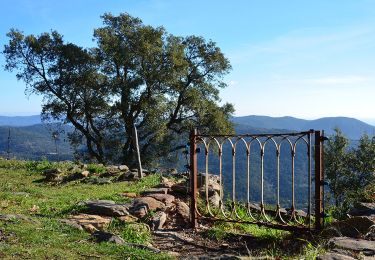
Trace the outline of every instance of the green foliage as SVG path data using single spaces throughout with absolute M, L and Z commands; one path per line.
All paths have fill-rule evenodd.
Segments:
M 135 223 L 123 223 L 119 221 L 115 220 L 116 221 L 112 221 L 110 225 L 109 230 L 117 233 L 127 242 L 131 243 L 144 244 L 151 242 L 151 231 L 148 225 L 147 224 L 134 222 Z
M 118 194 L 125 192 L 139 192 L 160 184 L 160 175 L 150 175 L 140 181 L 132 183 L 122 182 L 99 186 L 77 183 L 70 183 L 63 185 L 52 186 L 38 182 L 42 177 L 40 170 L 51 163 L 46 161 L 42 162 L 33 162 L 10 160 L 0 160 L 0 210 L 2 214 L 21 214 L 28 217 L 33 221 L 15 220 L 11 222 L 0 221 L 1 235 L 7 237 L 6 243 L 0 242 L 0 259 L 7 259 L 90 259 L 94 258 L 113 259 L 171 259 L 165 254 L 155 254 L 148 251 L 121 246 L 110 243 L 94 243 L 87 232 L 78 230 L 62 223 L 60 220 L 68 215 L 82 211 L 82 206 L 77 206 L 78 202 L 91 199 L 108 199 L 123 203 L 127 200 Z M 151 238 L 149 230 L 142 224 L 122 224 L 115 220 L 109 227 L 110 231 L 121 236 L 128 242 L 145 244 L 149 242 Z M 52 167 L 67 168 L 73 166 L 68 163 L 53 163 Z
M 120 161 L 130 165 L 134 162 L 133 125 L 137 126 L 139 133 L 142 158 L 143 163 L 152 163 L 174 151 L 180 144 L 181 137 L 186 137 L 193 127 L 197 127 L 203 133 L 231 133 L 233 129 L 229 119 L 234 110 L 231 104 L 220 105 L 219 89 L 226 87 L 223 77 L 231 68 L 229 62 L 215 43 L 198 36 L 179 37 L 167 33 L 164 28 L 144 25 L 140 19 L 124 14 L 116 16 L 105 13 L 102 17 L 104 26 L 94 30 L 94 39 L 97 45 L 92 48 L 84 48 L 71 43 L 65 43 L 62 36 L 55 31 L 38 35 L 25 35 L 19 31 L 13 29 L 7 34 L 9 42 L 4 48 L 7 71 L 16 71 L 17 78 L 25 82 L 28 91 L 44 97 L 43 114 L 46 119 L 55 119 L 70 123 L 75 127 L 75 131 L 69 134 L 70 141 L 74 145 L 77 157 L 101 162 Z
M 335 207 L 331 209 L 334 217 L 341 218 L 345 216 L 348 210 L 356 201 L 373 200 L 374 196 L 375 166 L 375 135 L 371 138 L 365 134 L 360 138 L 358 146 L 350 148 L 349 141 L 342 133 L 339 129 L 335 129 L 335 134 L 329 138 L 325 148 L 325 170 L 326 176 L 329 186 L 329 192 L 332 196 Z
M 88 164 L 87 166 L 87 170 L 91 173 L 95 173 L 100 174 L 106 172 L 106 167 L 104 165 L 96 164 Z

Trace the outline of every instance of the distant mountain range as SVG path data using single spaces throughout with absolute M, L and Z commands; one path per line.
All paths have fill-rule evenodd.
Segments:
M 37 124 L 41 124 L 41 119 L 40 115 L 34 115 L 30 116 L 0 116 L 0 126 L 28 126 Z
M 371 135 L 375 135 L 375 127 L 353 118 L 343 117 L 327 117 L 314 120 L 308 120 L 285 116 L 286 117 L 274 117 L 250 115 L 251 116 L 233 117 L 232 122 L 236 123 L 236 128 L 240 129 L 242 133 L 246 128 L 279 129 L 285 129 L 295 131 L 303 131 L 311 129 L 318 130 L 324 130 L 326 135 L 331 135 L 336 127 L 340 128 L 345 135 L 350 139 L 355 140 L 359 139 L 364 133 Z
M 40 124 L 36 124 L 25 126 L 0 126 L 0 157 L 7 158 L 8 156 L 11 158 L 24 159 L 39 160 L 43 158 L 46 158 L 50 160 L 73 160 L 73 152 L 71 148 L 67 137 L 67 133 L 72 130 L 71 126 L 55 124 Z M 16 125 L 19 124 L 26 124 L 26 122 L 36 122 L 35 117 L 29 120 L 23 117 L 20 121 L 8 120 L 7 123 L 11 122 Z M 60 132 L 56 141 L 53 139 L 52 134 L 55 130 Z
M 59 159 L 73 159 L 73 153 L 68 142 L 66 132 L 72 131 L 72 127 L 68 125 L 50 124 L 42 124 L 41 119 L 39 115 L 31 116 L 0 116 L 0 156 L 7 157 L 9 129 L 11 138 L 10 147 L 10 152 L 13 157 L 27 159 L 39 159 L 43 156 L 53 160 L 58 157 L 54 155 L 55 149 L 54 141 L 52 138 L 52 132 L 58 130 L 63 130 L 65 133 L 61 134 L 58 143 L 59 154 Z M 363 133 L 371 135 L 375 134 L 375 127 L 353 118 L 339 117 L 328 117 L 315 120 L 307 120 L 290 117 L 276 117 L 260 116 L 250 115 L 252 116 L 234 117 L 230 120 L 235 123 L 235 128 L 237 133 L 252 133 L 257 134 L 262 133 L 279 132 L 302 131 L 311 129 L 320 130 L 325 130 L 326 135 L 332 134 L 335 127 L 339 127 L 347 137 L 353 140 L 358 140 Z

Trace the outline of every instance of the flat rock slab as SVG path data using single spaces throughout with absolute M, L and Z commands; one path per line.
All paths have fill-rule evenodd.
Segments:
M 341 254 L 332 252 L 329 252 L 317 257 L 317 260 L 356 260 L 353 257 Z
M 105 217 L 96 215 L 80 214 L 78 215 L 69 216 L 67 219 L 69 219 L 68 220 L 76 223 L 84 228 L 87 226 L 91 225 L 95 227 L 97 229 L 102 230 L 106 227 L 108 226 L 112 219 L 111 217 Z
M 128 205 L 126 204 L 117 204 L 113 201 L 107 200 L 98 200 L 94 201 L 86 201 L 82 203 L 83 205 L 87 207 L 87 211 L 92 214 L 104 216 L 117 217 L 129 215 L 128 209 Z
M 346 237 L 336 237 L 329 240 L 329 243 L 331 247 L 347 250 L 358 252 L 362 252 L 364 255 L 369 256 L 374 256 L 375 254 L 375 241 L 370 241 L 361 239 L 357 239 Z

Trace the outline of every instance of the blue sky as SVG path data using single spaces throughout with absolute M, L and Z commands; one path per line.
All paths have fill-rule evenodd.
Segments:
M 26 34 L 37 34 L 54 29 L 64 35 L 65 40 L 84 46 L 93 46 L 92 35 L 93 29 L 101 26 L 100 15 L 106 12 L 116 13 L 127 12 L 142 19 L 144 23 L 156 26 L 164 26 L 168 32 L 182 36 L 194 34 L 203 36 L 216 42 L 231 62 L 233 69 L 225 79 L 230 86 L 221 93 L 223 101 L 233 103 L 239 116 L 253 114 L 275 116 L 282 116 L 286 115 L 309 119 L 327 116 L 345 116 L 359 118 L 375 125 L 375 1 L 367 0 L 316 0 L 312 1 L 296 0 L 281 1 L 277 0 L 260 1 L 256 0 L 221 1 L 131 0 L 67 0 L 63 1 L 31 0 L 1 0 L 0 47 L 7 43 L 5 35 L 11 28 L 21 29 Z M 25 85 L 21 82 L 17 82 L 15 75 L 0 69 L 0 115 L 21 115 L 36 114 L 40 112 L 41 97 L 33 96 L 27 97 L 24 93 Z M 0 56 L 0 66 L 4 66 L 4 58 Z

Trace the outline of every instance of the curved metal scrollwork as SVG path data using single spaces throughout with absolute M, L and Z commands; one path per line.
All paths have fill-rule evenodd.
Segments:
M 194 158 L 204 162 L 200 182 L 199 192 L 193 192 L 195 205 L 193 205 L 198 217 L 218 220 L 254 223 L 266 223 L 273 225 L 293 226 L 297 225 L 311 227 L 312 215 L 312 147 L 311 142 L 314 130 L 303 132 L 293 133 L 247 135 L 201 135 L 197 134 L 192 137 L 194 147 L 202 146 L 204 152 Z M 307 211 L 303 215 L 301 209 L 297 209 L 296 198 L 296 175 L 295 160 L 297 153 L 297 147 L 301 144 L 306 145 L 307 155 L 303 169 L 307 169 L 307 203 L 303 209 Z M 275 171 L 272 169 L 272 176 L 275 176 L 275 182 L 272 186 L 274 190 L 274 204 L 265 199 L 265 172 L 266 154 L 271 148 L 276 151 L 275 155 L 270 155 L 275 164 Z M 290 188 L 291 198 L 285 198 L 281 192 L 280 182 L 286 178 L 290 178 Z M 252 162 L 257 156 L 260 163 L 257 170 L 260 174 L 260 183 L 255 182 Z M 244 153 L 246 157 L 242 171 L 237 170 L 237 153 Z M 284 162 L 288 155 L 283 153 L 290 150 L 290 173 L 281 171 L 281 165 L 285 165 L 289 162 Z M 257 204 L 252 197 L 253 192 L 252 187 L 260 185 L 260 200 Z M 236 188 L 236 180 L 246 187 L 246 192 L 242 191 L 243 198 L 238 199 L 238 194 Z M 282 201 L 289 201 L 289 209 L 282 208 Z M 215 167 L 214 173 L 209 171 L 209 167 Z M 224 168 L 224 159 L 229 161 Z M 212 196 L 218 198 L 213 203 Z M 197 169 L 192 176 L 197 175 Z M 298 172 L 299 176 L 305 176 Z M 216 166 L 211 166 L 215 162 Z M 227 164 L 231 164 L 230 169 Z M 224 176 L 226 181 L 224 186 Z

